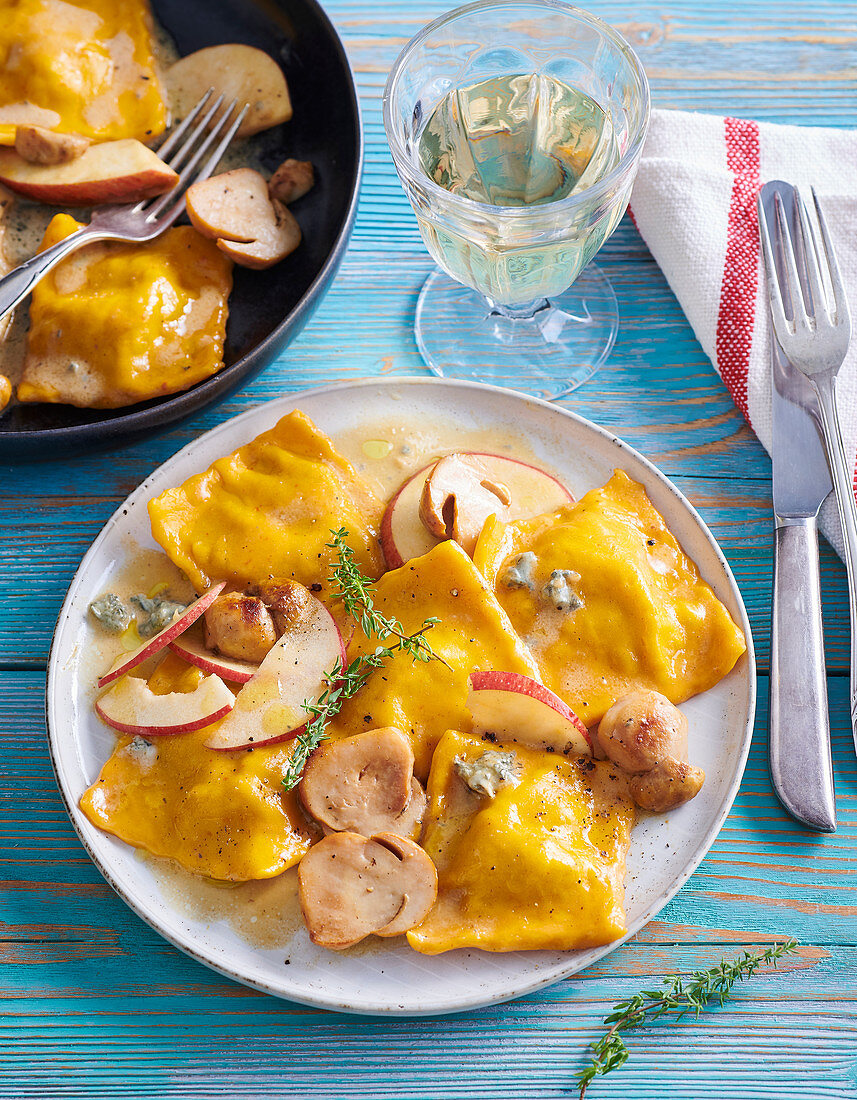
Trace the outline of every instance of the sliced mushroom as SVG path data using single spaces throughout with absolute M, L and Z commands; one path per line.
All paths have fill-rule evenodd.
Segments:
M 401 911 L 405 899 L 401 881 L 401 861 L 388 847 L 353 832 L 337 832 L 327 836 L 309 850 L 299 865 L 299 901 L 311 940 L 316 944 L 336 950 L 346 949 L 380 928 L 386 928 Z
M 263 601 L 256 596 L 230 591 L 221 593 L 208 608 L 205 613 L 205 640 L 208 647 L 216 650 L 225 656 L 249 662 L 260 663 L 278 639 L 271 616 Z
M 657 812 L 673 809 L 694 797 L 702 787 L 705 778 L 704 771 L 688 764 L 687 719 L 668 699 L 654 691 L 637 691 L 619 700 L 607 711 L 598 728 L 598 741 L 606 756 L 631 776 L 630 789 L 635 802 L 642 808 Z
M 425 850 L 411 840 L 396 834 L 387 832 L 377 834 L 371 839 L 392 851 L 401 861 L 399 884 L 403 893 L 403 903 L 398 913 L 388 924 L 375 930 L 375 934 L 384 938 L 401 935 L 423 921 L 436 900 L 438 882 L 436 868 Z
M 309 192 L 314 185 L 314 170 L 311 161 L 300 161 L 290 157 L 280 165 L 271 177 L 268 184 L 270 197 L 287 205 L 299 199 Z
M 256 593 L 268 609 L 278 637 L 296 625 L 309 614 L 313 599 L 312 595 L 306 587 L 298 582 L 289 580 L 281 581 L 272 579 L 256 587 Z
M 70 133 L 61 133 L 38 126 L 17 126 L 14 148 L 21 158 L 31 163 L 43 165 L 53 165 L 67 163 L 82 155 L 91 144 L 90 140 L 82 135 Z
M 512 498 L 506 486 L 492 479 L 488 470 L 476 456 L 465 454 L 453 454 L 438 461 L 427 478 L 422 493 L 419 509 L 420 519 L 428 531 L 436 537 L 456 540 L 468 554 L 472 555 L 478 537 L 487 518 L 493 514 L 503 515 Z
M 632 776 L 629 782 L 629 788 L 633 799 L 641 808 L 654 812 L 664 812 L 674 809 L 695 797 L 702 788 L 705 777 L 704 771 L 685 762 L 668 757 L 643 774 Z
M 301 231 L 293 215 L 278 201 L 269 196 L 267 183 L 261 174 L 250 168 L 240 168 L 194 183 L 186 192 L 186 206 L 191 222 L 200 233 L 216 241 L 218 247 L 241 265 L 259 269 L 269 267 L 283 259 L 300 244 Z
M 385 831 L 403 838 L 419 842 L 422 829 L 422 824 L 427 807 L 427 795 L 421 783 L 414 777 L 411 782 L 411 794 L 408 804 L 398 816 L 384 826 Z M 325 835 L 338 831 L 322 824 L 322 830 Z
M 380 831 L 397 831 L 394 826 L 411 802 L 414 759 L 413 751 L 408 738 L 395 727 L 385 727 L 324 744 L 312 755 L 305 768 L 299 790 L 301 801 L 307 812 L 328 828 L 334 830 L 349 830 L 367 835 Z

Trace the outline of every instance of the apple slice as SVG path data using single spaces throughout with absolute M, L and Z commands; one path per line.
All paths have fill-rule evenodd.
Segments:
M 344 668 L 346 658 L 344 642 L 336 622 L 326 607 L 316 597 L 310 597 L 310 602 L 305 611 L 278 640 L 260 664 L 257 672 L 239 691 L 233 709 L 205 743 L 207 747 L 219 750 L 232 750 L 291 739 L 305 726 L 307 718 L 304 702 L 315 702 L 326 688 L 325 675 L 331 673 L 338 663 Z
M 0 148 L 0 182 L 27 198 L 54 205 L 85 206 L 98 204 L 136 201 L 165 192 L 174 186 L 179 176 L 153 152 L 134 138 L 93 144 L 81 155 L 70 161 L 58 164 L 33 164 L 25 160 L 13 149 Z
M 238 137 L 249 136 L 289 120 L 292 116 L 292 107 L 285 77 L 278 63 L 268 54 L 257 48 L 242 44 L 225 44 L 201 49 L 182 58 L 167 70 L 166 79 L 173 115 L 184 118 L 207 90 L 213 87 L 215 95 L 223 94 L 225 105 L 237 100 L 239 107 L 248 104 L 249 109 L 237 133 Z
M 218 676 L 207 676 L 193 692 L 181 693 L 155 694 L 143 679 L 128 676 L 116 684 L 96 702 L 95 709 L 99 716 L 106 724 L 123 733 L 147 736 L 180 734 L 194 731 L 213 723 L 228 713 L 234 705 L 235 697 Z
M 538 515 L 572 502 L 574 498 L 565 486 L 550 474 L 528 463 L 498 455 L 475 452 L 467 452 L 485 466 L 493 481 L 500 483 L 508 489 L 511 500 L 508 506 L 498 506 L 497 515 L 506 522 Z M 419 515 L 420 503 L 427 478 L 437 463 L 432 463 L 406 481 L 389 503 L 383 517 L 380 532 L 380 542 L 389 569 L 398 568 L 410 559 L 425 554 L 442 540 L 432 535 L 424 526 Z
M 243 661 L 220 655 L 209 649 L 205 644 L 203 637 L 194 629 L 190 629 L 169 643 L 170 649 L 189 663 L 194 665 L 207 673 L 213 674 L 228 682 L 245 684 L 256 674 L 260 666 L 251 662 Z
M 220 582 L 210 588 L 200 597 L 188 606 L 182 614 L 166 627 L 132 652 L 120 655 L 105 675 L 98 680 L 98 687 L 103 687 L 120 677 L 167 646 L 197 620 L 220 593 L 225 586 L 225 582 Z
M 587 729 L 565 702 L 549 689 L 526 675 L 508 671 L 475 671 L 469 676 L 470 688 L 467 703 L 476 731 L 493 733 L 501 740 L 510 740 L 563 753 L 591 754 L 591 742 Z

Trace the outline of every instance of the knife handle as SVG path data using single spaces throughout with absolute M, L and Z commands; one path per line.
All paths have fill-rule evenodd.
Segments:
M 770 672 L 769 755 L 772 781 L 779 799 L 791 815 L 818 832 L 834 832 L 837 828 L 831 754 L 822 626 L 816 519 L 812 517 L 793 520 L 777 519 L 775 529 Z

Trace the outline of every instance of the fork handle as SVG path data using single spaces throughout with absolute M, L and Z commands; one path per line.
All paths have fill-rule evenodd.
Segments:
M 822 374 L 811 378 L 817 396 L 828 461 L 837 502 L 842 531 L 849 590 L 850 636 L 850 706 L 852 733 L 857 751 L 857 506 L 855 502 L 853 474 L 849 472 L 837 407 L 835 379 Z
M 775 520 L 769 696 L 769 762 L 774 789 L 786 809 L 799 821 L 820 832 L 835 832 L 837 825 L 830 743 L 819 576 L 817 523 L 814 517 Z
M 105 234 L 87 225 L 73 234 L 34 256 L 0 279 L 0 320 L 22 300 L 42 277 L 66 256 L 86 243 L 96 239 L 104 239 Z

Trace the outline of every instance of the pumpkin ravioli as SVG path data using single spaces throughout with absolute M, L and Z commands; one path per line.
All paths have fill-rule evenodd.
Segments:
M 364 573 L 376 578 L 384 569 L 377 534 L 383 507 L 354 468 L 303 412 L 292 411 L 269 430 L 180 485 L 159 495 L 148 504 L 153 537 L 200 592 L 219 580 L 226 580 L 241 588 L 274 578 L 294 579 L 314 590 L 323 601 L 336 555 L 329 547 L 332 531 L 345 528 L 357 562 Z
M 92 823 L 134 846 L 158 856 L 170 858 L 189 871 L 218 880 L 237 882 L 273 877 L 298 862 L 310 845 L 310 837 L 294 791 L 284 792 L 281 781 L 292 747 L 291 743 L 255 747 L 252 752 L 220 752 L 204 747 L 213 726 L 195 732 L 146 738 L 121 735 L 96 781 L 82 796 L 80 806 Z M 193 691 L 205 674 L 169 653 L 147 681 L 156 694 Z
M 512 630 L 508 618 L 460 545 L 448 540 L 383 576 L 373 588 L 373 605 L 380 614 L 400 620 L 407 634 L 415 633 L 429 616 L 439 619 L 426 634 L 433 650 L 443 661 L 416 662 L 401 652 L 373 674 L 358 694 L 347 702 L 328 728 L 329 736 L 344 736 L 373 728 L 394 726 L 410 737 L 415 755 L 415 773 L 421 781 L 428 775 L 433 749 L 446 729 L 470 724 L 466 705 L 469 673 L 478 669 L 498 669 L 538 677 L 537 669 L 528 652 Z M 380 643 L 376 637 L 368 638 L 357 628 L 348 649 L 348 659 L 374 651 Z
M 81 134 L 99 141 L 132 138 L 145 142 L 165 131 L 168 111 L 160 87 L 152 46 L 151 17 L 147 0 L 0 0 L 0 124 L 30 121 L 50 129 Z
M 23 379 L 17 393 L 19 401 L 61 403 L 87 408 L 115 408 L 185 390 L 222 369 L 228 298 L 232 286 L 231 261 L 191 227 L 173 227 L 153 241 L 142 244 L 92 243 L 63 261 L 33 288 Z M 41 247 L 45 249 L 76 232 L 82 225 L 69 215 L 57 214 L 48 225 Z
M 531 649 L 546 685 L 563 698 L 589 727 L 599 720 L 617 699 L 637 689 L 656 690 L 677 704 L 711 687 L 729 672 L 746 648 L 742 632 L 670 532 L 641 485 L 618 470 L 604 487 L 590 491 L 578 502 L 542 516 L 503 525 L 493 517 L 488 518 L 473 557 L 517 631 Z
M 428 809 L 422 843 L 438 870 L 438 899 L 426 918 L 406 934 L 409 944 L 420 953 L 433 954 L 457 948 L 479 948 L 490 951 L 587 948 L 610 943 L 625 932 L 624 883 L 626 860 L 635 813 L 624 776 L 610 763 L 582 756 L 569 758 L 515 744 L 498 746 L 455 731 L 447 731 L 435 750 L 428 785 Z M 514 751 L 514 779 L 501 785 L 493 799 L 471 792 L 456 772 L 455 762 L 473 763 L 489 748 Z

